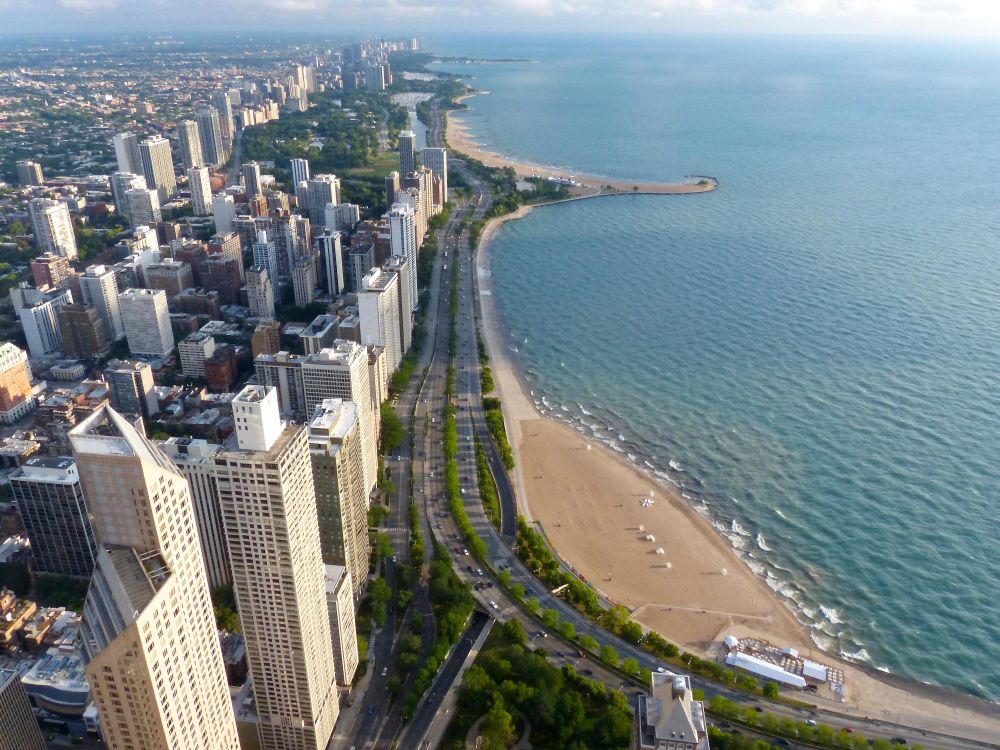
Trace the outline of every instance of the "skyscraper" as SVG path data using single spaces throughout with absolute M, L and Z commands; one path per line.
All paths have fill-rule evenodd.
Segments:
M 412 273 L 407 258 L 403 256 L 392 256 L 382 265 L 385 270 L 395 272 L 399 278 L 399 312 L 400 338 L 404 355 L 409 351 L 412 341 L 413 316 L 412 311 L 414 307 L 410 295 Z
M 174 348 L 174 337 L 170 323 L 166 294 L 163 290 L 140 289 L 131 288 L 124 291 L 118 296 L 130 352 L 137 356 L 162 357 L 168 355 Z
M 140 154 L 142 161 L 142 170 L 149 188 L 157 191 L 159 200 L 161 205 L 167 202 L 177 191 L 171 149 L 169 141 L 161 135 L 140 141 Z
M 200 137 L 197 123 L 192 120 L 185 120 L 178 123 L 177 129 L 179 149 L 182 163 L 186 170 L 204 163 L 202 154 Z
M 317 284 L 316 261 L 315 256 L 311 253 L 294 257 L 291 272 L 295 306 L 304 307 L 312 302 Z
M 344 566 L 324 565 L 328 611 L 333 642 L 335 671 L 338 684 L 348 687 L 352 685 L 359 661 L 354 601 L 354 591 L 349 573 Z
M 4 750 L 46 750 L 45 741 L 17 671 L 4 669 L 0 669 L 0 735 L 4 742 Z
M 232 568 L 233 588 L 237 599 L 258 714 L 258 729 L 263 750 L 326 750 L 339 711 L 332 637 L 328 612 L 316 604 L 327 600 L 314 486 L 305 427 L 281 422 L 275 389 L 248 385 L 231 401 L 236 427 L 236 445 L 216 455 L 216 475 Z
M 196 109 L 196 115 L 203 159 L 205 164 L 216 166 L 223 164 L 226 160 L 224 152 L 219 114 L 214 107 L 205 106 Z
M 30 160 L 21 160 L 16 162 L 16 168 L 19 184 L 23 187 L 38 186 L 43 184 L 43 177 L 41 167 L 38 163 Z
M 134 189 L 146 189 L 145 179 L 142 175 L 129 172 L 115 172 L 110 176 L 109 180 L 116 211 L 131 220 L 126 195 L 127 191 Z
M 98 543 L 97 563 L 85 603 L 81 631 L 81 649 L 87 662 L 86 672 L 106 743 L 114 749 L 173 750 L 239 750 L 240 746 L 226 680 L 188 482 L 164 454 L 112 408 L 104 406 L 71 430 L 69 436 Z
M 89 578 L 94 569 L 97 547 L 75 462 L 69 457 L 34 456 L 27 459 L 10 477 L 11 491 L 30 540 L 36 570 L 41 573 Z
M 324 225 L 327 204 L 338 205 L 340 201 L 340 180 L 331 174 L 317 174 L 308 181 L 309 218 L 313 227 L 321 230 Z
M 212 213 L 214 220 L 216 234 L 223 235 L 233 231 L 233 222 L 236 217 L 236 209 L 234 200 L 232 196 L 226 193 L 219 193 L 212 198 Z
M 143 187 L 126 190 L 125 197 L 128 217 L 133 228 L 144 226 L 152 226 L 159 223 L 162 219 L 158 190 Z
M 173 437 L 158 445 L 188 480 L 194 506 L 201 549 L 211 590 L 231 583 L 229 559 L 214 470 L 214 457 L 223 449 L 220 445 L 200 439 Z
M 400 173 L 401 177 L 405 177 L 416 170 L 417 165 L 416 156 L 416 136 L 414 132 L 408 130 L 399 132 L 398 141 L 400 168 Z
M 31 411 L 33 405 L 32 400 L 31 373 L 27 357 L 24 351 L 9 341 L 0 345 L 0 423 L 12 424 L 17 422 Z
M 125 328 L 118 299 L 119 292 L 114 269 L 108 266 L 98 265 L 88 267 L 83 275 L 78 278 L 82 299 L 82 303 L 94 307 L 104 323 L 106 334 L 113 340 L 120 340 L 125 334 Z
M 416 226 L 415 213 L 410 206 L 403 204 L 394 204 L 388 215 L 390 228 L 391 255 L 406 258 L 410 271 L 408 280 L 409 284 L 409 298 L 414 311 L 418 303 L 418 293 L 416 272 L 418 255 L 418 240 Z
M 291 177 L 293 185 L 297 185 L 301 182 L 310 180 L 310 167 L 308 159 L 294 158 L 290 160 Z
M 266 268 L 269 274 L 272 284 L 277 282 L 280 270 L 279 254 L 276 242 L 268 236 L 267 230 L 258 231 L 257 239 L 251 245 L 254 266 Z
M 195 215 L 202 216 L 212 215 L 213 211 L 211 187 L 208 168 L 203 166 L 193 166 L 186 171 L 191 195 L 192 211 Z
M 142 161 L 139 148 L 139 140 L 137 134 L 130 132 L 124 132 L 114 136 L 113 141 L 119 172 L 143 174 Z
M 440 209 L 448 200 L 447 152 L 444 148 L 425 147 L 420 152 L 422 164 L 430 169 L 434 177 L 441 180 L 441 198 Z
M 158 400 L 155 391 L 152 370 L 149 364 L 143 362 L 126 360 L 110 360 L 102 374 L 109 387 L 109 402 L 116 411 L 126 414 L 137 414 L 148 420 L 159 412 Z
M 400 189 L 400 173 L 396 171 L 392 171 L 385 179 L 386 203 L 387 207 L 391 208 L 397 201 L 397 194 Z
M 29 202 L 29 213 L 37 244 L 42 250 L 73 259 L 78 255 L 72 220 L 67 203 L 37 197 Z
M 75 359 L 99 359 L 107 356 L 110 350 L 106 327 L 100 315 L 94 307 L 81 304 L 64 304 L 59 311 L 59 322 L 64 352 L 67 357 Z
M 364 484 L 361 439 L 356 405 L 351 401 L 340 399 L 324 399 L 315 409 L 308 427 L 308 434 L 320 528 L 320 535 L 324 564 L 345 566 L 351 575 L 354 596 L 358 597 L 368 577 L 370 551 L 367 518 L 368 499 Z
M 326 291 L 332 297 L 343 293 L 345 288 L 342 242 L 342 237 L 341 233 L 328 228 L 315 238 L 322 265 Z
M 58 320 L 59 311 L 63 305 L 73 302 L 71 290 L 40 290 L 24 286 L 18 286 L 11 290 L 10 297 L 11 303 L 21 322 L 30 353 L 33 358 L 43 358 L 60 350 L 62 346 L 62 338 Z
M 235 134 L 235 130 L 231 100 L 227 91 L 224 90 L 213 93 L 211 101 L 212 105 L 218 113 L 221 135 L 224 140 L 231 142 Z
M 398 368 L 404 353 L 401 339 L 399 289 L 399 277 L 395 272 L 376 267 L 369 272 L 362 280 L 362 289 L 357 293 L 359 315 L 361 323 L 361 343 L 366 346 L 379 346 L 384 347 L 390 372 Z
M 30 266 L 32 274 L 36 287 L 48 286 L 62 289 L 70 286 L 74 272 L 67 257 L 46 252 L 31 261 Z
M 272 281 L 267 269 L 259 266 L 253 266 L 246 273 L 247 295 L 251 317 L 270 319 L 275 317 L 275 305 Z
M 242 173 L 247 199 L 252 200 L 262 194 L 261 178 L 260 173 L 260 165 L 255 161 L 250 161 L 242 164 Z
M 368 372 L 368 353 L 366 348 L 353 341 L 337 340 L 332 347 L 300 360 L 302 392 L 305 403 L 305 416 L 309 415 L 326 398 L 339 398 L 352 401 L 357 405 L 359 429 L 361 437 L 363 476 L 366 498 L 377 482 L 379 415 L 379 405 L 373 398 Z

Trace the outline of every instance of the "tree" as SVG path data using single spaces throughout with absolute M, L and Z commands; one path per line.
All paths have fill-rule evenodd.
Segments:
M 504 623 L 503 630 L 506 637 L 513 642 L 522 646 L 527 642 L 526 634 L 520 621 L 512 617 Z
M 609 645 L 605 645 L 601 647 L 599 656 L 601 661 L 606 663 L 614 667 L 617 667 L 619 662 L 619 658 L 615 649 Z
M 639 672 L 639 666 L 637 661 L 630 657 L 622 662 L 621 668 L 626 674 L 635 675 Z
M 514 597 L 519 599 L 523 599 L 525 593 L 525 589 L 520 583 L 516 583 L 512 585 L 510 590 Z
M 511 714 L 504 709 L 502 699 L 497 699 L 496 703 L 487 714 L 481 726 L 481 730 L 484 737 L 484 743 L 489 739 L 496 741 L 498 748 L 506 748 L 507 744 L 513 740 L 514 726 Z
M 568 621 L 564 621 L 559 626 L 559 631 L 563 638 L 570 640 L 574 640 L 576 633 L 575 628 L 572 622 Z
M 526 601 L 525 605 L 529 612 L 533 614 L 533 615 L 537 615 L 541 608 L 538 598 L 533 598 Z
M 588 652 L 592 652 L 596 651 L 598 647 L 598 643 L 595 639 L 588 635 L 584 635 L 579 638 L 579 643 L 582 648 Z
M 390 402 L 387 401 L 382 403 L 380 407 L 382 451 L 385 454 L 393 453 L 402 445 L 405 434 L 405 430 L 402 422 L 394 410 Z
M 542 614 L 542 622 L 545 627 L 549 629 L 555 629 L 558 627 L 560 618 L 557 611 L 552 609 L 545 609 Z
M 630 620 L 623 624 L 620 633 L 621 637 L 628 642 L 635 644 L 639 644 L 643 637 L 642 627 L 637 623 Z

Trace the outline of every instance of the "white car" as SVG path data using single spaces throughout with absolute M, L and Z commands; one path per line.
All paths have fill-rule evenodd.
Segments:
M 492 608 L 496 610 L 497 608 L 498 610 L 498 606 L 496 602 L 491 600 L 489 603 Z

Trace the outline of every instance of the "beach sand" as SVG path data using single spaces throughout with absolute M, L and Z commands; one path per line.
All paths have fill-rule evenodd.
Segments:
M 490 355 L 492 371 L 516 462 L 513 478 L 521 515 L 539 524 L 558 554 L 610 600 L 628 606 L 637 621 L 693 652 L 706 656 L 719 655 L 725 634 L 763 638 L 781 646 L 795 646 L 801 654 L 844 669 L 848 702 L 807 698 L 829 710 L 995 742 L 1000 738 L 1000 717 L 994 704 L 901 678 L 886 678 L 818 650 L 786 604 L 735 555 L 727 540 L 690 506 L 674 486 L 663 484 L 621 456 L 564 423 L 539 415 L 530 399 L 528 388 L 509 352 L 509 344 L 494 303 L 488 251 L 495 231 L 505 221 L 520 218 L 533 210 L 527 207 L 488 224 L 484 229 L 476 266 L 482 313 L 482 332 Z M 640 500 L 653 495 L 653 507 L 643 507 Z M 644 539 L 651 533 L 656 542 Z
M 576 197 L 587 195 L 622 193 L 690 194 L 710 192 L 718 188 L 718 182 L 710 178 L 701 179 L 695 178 L 672 182 L 636 182 L 572 173 L 552 167 L 538 165 L 501 156 L 485 149 L 470 136 L 467 125 L 462 119 L 462 110 L 448 111 L 445 138 L 449 148 L 492 167 L 512 167 L 519 177 L 573 178 L 578 184 L 569 191 Z M 468 94 L 457 101 L 463 101 L 476 94 Z

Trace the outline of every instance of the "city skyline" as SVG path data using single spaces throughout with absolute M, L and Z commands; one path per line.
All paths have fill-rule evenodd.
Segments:
M 9 20 L 0 38 L 29 34 L 143 33 L 143 29 L 155 27 L 163 34 L 191 36 L 192 26 L 201 34 L 299 32 L 303 21 L 337 21 L 339 34 L 396 33 L 509 32 L 606 33 L 611 32 L 741 34 L 867 34 L 996 37 L 1000 32 L 1000 7 L 985 0 L 715 0 L 640 0 L 634 3 L 598 0 L 569 3 L 562 0 L 496 0 L 473 4 L 452 0 L 390 0 L 331 2 L 324 0 L 253 0 L 247 3 L 221 2 L 209 7 L 197 2 L 168 3 L 158 0 L 132 4 L 117 0 L 46 0 L 40 3 L 7 0 L 1 6 Z

